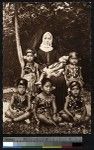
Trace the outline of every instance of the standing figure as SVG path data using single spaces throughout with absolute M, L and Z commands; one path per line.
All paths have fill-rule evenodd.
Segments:
M 23 56 L 21 49 L 18 50 L 18 55 L 21 66 L 21 71 L 22 69 L 21 74 L 21 76 L 22 78 L 27 80 L 28 82 L 28 91 L 31 92 L 31 93 L 34 97 L 36 93 L 36 89 L 35 82 L 37 82 L 39 78 L 38 64 L 34 62 L 34 59 L 35 55 L 33 51 L 34 50 L 28 49 L 27 48 L 26 55 L 27 56 Z
M 78 66 L 78 62 L 79 60 L 76 52 L 73 52 L 69 53 L 69 59 L 68 60 L 69 64 L 67 66 L 66 64 L 65 71 L 65 76 L 64 74 L 67 86 L 69 85 L 71 81 L 75 80 L 79 81 L 82 86 L 83 86 L 83 80 L 81 72 L 81 68 L 82 67 Z
M 29 94 L 26 93 L 27 87 L 27 80 L 21 78 L 21 80 L 20 78 L 17 82 L 17 86 L 16 91 L 13 95 L 11 99 L 11 101 L 9 107 L 9 108 L 6 113 L 6 117 L 9 118 L 8 121 L 19 122 L 17 121 L 21 121 L 23 120 L 27 122 L 25 123 L 30 123 L 29 117 L 30 113 L 30 99 L 31 99 L 29 95 Z

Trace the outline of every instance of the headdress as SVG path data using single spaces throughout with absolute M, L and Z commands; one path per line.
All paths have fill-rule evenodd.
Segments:
M 45 52 L 48 52 L 53 50 L 52 44 L 53 40 L 53 37 L 51 33 L 50 32 L 46 32 L 43 36 L 42 38 L 42 42 L 40 46 L 40 49 Z M 47 37 L 48 35 L 50 39 L 48 43 L 45 43 L 45 39 L 44 41 L 45 37 Z

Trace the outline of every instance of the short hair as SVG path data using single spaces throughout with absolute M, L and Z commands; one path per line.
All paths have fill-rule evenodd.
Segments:
M 73 51 L 69 53 L 69 59 L 72 58 L 77 58 L 78 60 L 78 53 L 77 53 Z
M 53 85 L 51 79 L 47 78 L 43 78 L 41 82 L 42 88 L 44 86 L 46 82 L 50 82 L 53 87 Z
M 16 86 L 22 85 L 26 87 L 24 88 L 27 88 L 28 82 L 26 79 L 20 78 L 16 81 Z
M 34 51 L 30 49 L 27 49 L 26 52 L 26 54 L 31 53 L 34 55 Z
M 69 88 L 72 90 L 73 87 L 76 86 L 81 90 L 82 87 L 79 81 L 72 81 L 71 83 L 70 81 Z

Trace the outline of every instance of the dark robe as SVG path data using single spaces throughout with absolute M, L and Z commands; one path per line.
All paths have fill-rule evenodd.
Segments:
M 50 65 L 56 62 L 57 62 L 59 57 L 58 58 L 58 54 L 55 50 L 49 51 L 49 62 L 47 62 L 47 52 L 41 51 L 43 50 L 38 50 L 37 54 L 38 58 L 37 60 L 38 64 L 41 64 L 39 65 L 43 68 L 48 65 Z
M 54 96 L 55 94 L 56 100 L 57 109 L 58 111 L 62 109 L 63 109 L 64 104 L 65 100 L 66 92 L 66 85 L 65 80 L 63 75 L 62 75 L 58 77 L 51 77 L 51 80 L 53 84 L 54 84 L 56 88 L 53 92 Z M 48 65 L 47 62 L 47 53 L 41 50 L 39 50 L 37 54 L 38 58 L 38 64 L 40 64 L 40 68 L 42 69 Z M 54 50 L 53 50 L 49 52 L 49 65 L 50 65 L 58 61 L 59 57 L 58 52 Z

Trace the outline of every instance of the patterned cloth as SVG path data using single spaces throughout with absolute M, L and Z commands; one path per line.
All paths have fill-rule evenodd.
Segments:
M 52 102 L 55 101 L 55 97 L 52 93 L 50 96 L 46 97 L 45 96 L 43 93 L 41 93 L 38 95 L 37 96 L 35 100 L 35 103 L 37 111 L 37 114 L 42 114 L 46 116 L 44 117 L 51 119 L 52 117 L 52 110 L 53 112 L 52 107 Z
M 25 67 L 24 68 L 24 74 L 23 78 L 27 80 L 28 82 L 28 90 L 31 91 L 32 95 L 35 95 L 36 91 L 35 81 L 36 82 L 37 82 L 38 74 L 37 76 L 38 68 L 38 64 L 36 63 L 33 64 L 35 65 L 31 65 L 31 63 L 27 63 Z
M 30 99 L 29 95 L 26 93 L 23 95 L 19 95 L 18 93 L 14 93 L 16 94 L 13 94 L 12 98 L 13 102 L 12 107 L 11 105 L 12 109 L 16 109 L 22 111 L 24 111 L 28 106 L 28 99 Z
M 66 98 L 66 100 L 68 100 L 69 101 L 67 109 L 74 115 L 77 114 L 82 114 L 83 111 L 85 106 L 84 98 L 82 95 L 80 98 L 80 96 L 76 98 L 75 98 L 72 96 L 68 95 Z
M 69 66 L 68 64 L 65 68 L 65 77 L 67 85 L 69 85 L 71 81 L 75 80 L 79 81 L 80 84 L 83 85 L 83 81 L 81 73 L 81 67 L 79 66 L 69 64 Z

